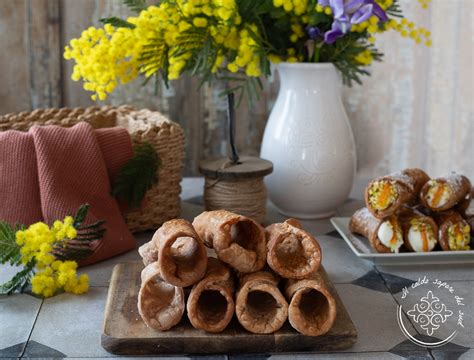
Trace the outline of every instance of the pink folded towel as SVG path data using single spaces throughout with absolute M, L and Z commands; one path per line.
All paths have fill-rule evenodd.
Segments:
M 12 224 L 23 224 L 27 225 L 43 220 L 41 208 L 35 148 L 32 134 L 11 130 L 13 131 L 0 132 L 0 220 Z
M 106 231 L 102 244 L 92 255 L 83 261 L 81 265 L 91 264 L 119 254 L 134 248 L 136 244 L 120 212 L 117 202 L 111 195 L 110 181 L 107 169 L 116 173 L 121 157 L 128 152 L 118 148 L 114 154 L 113 141 L 101 141 L 102 147 L 106 155 L 102 154 L 101 147 L 91 126 L 86 123 L 80 123 L 71 128 L 63 128 L 54 126 L 34 127 L 30 130 L 33 136 L 36 152 L 38 168 L 38 176 L 42 211 L 44 220 L 48 223 L 74 213 L 81 204 L 90 203 L 90 208 L 86 223 L 91 223 L 100 220 L 107 220 L 105 225 Z M 98 138 L 107 139 L 107 135 L 101 132 Z M 130 140 L 128 154 L 132 151 Z M 118 133 L 112 132 L 112 138 Z M 108 167 L 105 160 L 110 162 Z

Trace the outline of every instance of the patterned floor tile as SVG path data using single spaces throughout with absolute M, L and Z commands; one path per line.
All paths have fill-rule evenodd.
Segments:
M 430 359 L 432 358 L 427 349 L 420 347 L 409 340 L 405 338 L 405 340 L 395 346 L 389 350 L 389 352 L 402 357 L 409 359 Z
M 375 351 L 384 352 L 388 351 L 400 343 L 406 340 L 400 329 L 396 318 L 397 310 L 397 305 L 390 293 L 383 293 L 358 286 L 350 284 L 336 284 L 335 286 L 356 327 L 358 334 L 358 338 L 356 344 L 347 352 L 370 352 Z M 410 330 L 415 331 L 409 323 Z
M 454 351 L 456 350 L 449 351 L 443 350 L 431 350 L 433 356 L 435 360 L 470 360 L 474 359 L 474 349 L 469 349 L 471 350 Z
M 204 210 L 203 206 L 194 204 L 187 202 L 182 202 L 181 205 L 181 210 L 180 217 L 189 221 L 192 222 L 194 218 L 203 212 Z
M 29 341 L 23 356 L 21 357 L 27 359 L 34 358 L 51 359 L 62 358 L 66 357 L 66 355 L 50 347 L 44 345 L 35 341 Z
M 322 249 L 322 263 L 329 275 L 332 282 L 335 283 L 349 283 L 363 276 L 367 273 L 373 270 L 373 265 L 369 262 L 360 259 L 354 255 L 343 239 L 322 235 L 317 237 L 319 243 Z
M 386 285 L 391 293 L 394 294 L 401 292 L 404 287 L 407 287 L 411 285 L 415 280 L 409 279 L 395 275 L 390 274 L 382 272 L 379 271 L 379 273 L 382 277 L 384 280 Z
M 10 357 L 18 356 L 23 352 L 24 346 L 29 336 L 38 313 L 41 306 L 42 300 L 26 294 L 16 294 L 9 296 L 0 296 L 0 357 Z
M 111 355 L 104 350 L 100 344 L 101 329 L 107 293 L 107 288 L 93 287 L 87 293 L 79 296 L 65 293 L 45 300 L 31 335 L 31 340 L 58 351 L 68 356 L 83 357 L 110 357 Z
M 360 353 L 345 353 L 315 354 L 306 354 L 288 355 L 284 354 L 280 355 L 273 355 L 270 360 L 331 360 L 353 360 L 351 359 L 360 360 L 400 360 L 404 358 L 399 356 L 398 355 L 386 352 L 362 352 Z
M 470 281 L 474 280 L 473 264 L 438 264 L 436 265 L 414 265 L 398 266 L 376 265 L 377 269 L 381 272 L 402 277 L 409 279 L 417 279 L 426 275 L 427 276 L 432 279 L 439 279 L 443 281 Z
M 0 284 L 2 284 L 10 280 L 21 268 L 21 267 L 12 266 L 8 265 L 0 265 Z
M 385 293 L 390 292 L 385 284 L 383 279 L 377 271 L 373 270 L 367 273 L 363 276 L 351 282 L 352 284 L 356 285 L 377 291 Z
M 418 323 L 409 315 L 408 320 L 422 338 L 425 337 L 427 342 L 435 342 L 448 337 L 453 331 L 457 331 L 455 338 L 449 343 L 443 347 L 437 348 L 437 350 L 460 350 L 459 346 L 463 348 L 474 348 L 474 282 L 453 282 L 448 284 L 454 289 L 452 294 L 445 288 L 438 288 L 432 284 L 420 286 L 414 289 L 408 287 L 408 294 L 403 298 L 403 293 L 398 293 L 393 295 L 398 304 L 402 305 L 403 312 L 407 312 L 414 308 L 416 304 L 421 303 L 421 298 L 428 295 L 428 291 L 432 292 L 433 296 L 439 299 L 437 302 L 445 306 L 448 311 L 453 311 L 448 320 L 441 324 L 439 328 L 434 330 L 430 341 L 426 332 L 421 326 L 422 322 Z M 463 312 L 462 319 L 463 328 L 456 325 L 459 318 L 459 311 Z M 458 296 L 463 305 L 458 306 L 455 296 Z

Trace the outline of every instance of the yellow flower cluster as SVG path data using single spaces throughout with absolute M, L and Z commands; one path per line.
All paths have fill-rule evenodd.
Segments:
M 431 3 L 431 0 L 418 0 L 418 1 L 423 9 L 427 9 L 428 8 L 430 3 Z
M 253 50 L 258 46 L 255 40 L 251 35 L 250 32 L 258 33 L 258 29 L 256 25 L 252 24 L 242 30 L 240 31 L 239 35 L 240 39 L 239 46 L 237 50 L 237 55 L 234 61 L 229 63 L 227 67 L 231 72 L 235 73 L 241 68 L 245 68 L 246 73 L 248 76 L 257 77 L 261 75 L 260 64 L 261 59 L 259 54 Z
M 297 16 L 303 15 L 307 10 L 308 4 L 308 0 L 273 0 L 273 4 L 276 8 L 283 7 L 283 9 L 287 12 L 291 12 L 295 14 Z
M 365 66 L 372 64 L 373 60 L 373 56 L 370 50 L 364 50 L 357 55 L 355 56 L 355 60 L 359 63 Z
M 82 275 L 78 277 L 76 273 L 77 263 L 73 261 L 63 261 L 57 260 L 53 254 L 53 248 L 58 245 L 65 246 L 66 239 L 73 239 L 77 237 L 77 231 L 73 225 L 74 218 L 68 216 L 62 221 L 55 221 L 51 228 L 46 224 L 41 222 L 33 224 L 25 230 L 16 231 L 16 243 L 20 246 L 21 262 L 26 264 L 33 260 L 39 272 L 36 273 L 31 280 L 33 293 L 47 297 L 53 296 L 57 290 L 62 288 L 67 292 L 78 294 L 85 293 L 88 289 L 88 275 Z

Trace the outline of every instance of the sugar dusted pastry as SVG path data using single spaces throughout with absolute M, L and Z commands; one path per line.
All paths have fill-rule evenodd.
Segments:
M 266 239 L 263 227 L 252 219 L 223 210 L 218 210 L 204 212 L 194 219 L 193 225 L 199 235 L 207 246 L 214 249 L 219 259 L 233 267 L 236 270 L 243 273 L 248 273 L 258 271 L 264 267 L 266 260 Z
M 376 217 L 382 219 L 394 214 L 402 205 L 412 204 L 417 200 L 420 191 L 423 186 L 429 179 L 428 175 L 421 169 L 407 169 L 400 172 L 373 180 L 368 185 L 365 192 L 365 197 L 366 205 L 370 212 Z
M 452 173 L 452 174 L 446 177 L 434 179 L 427 182 L 422 188 L 420 196 L 421 203 L 426 207 L 435 212 L 445 211 L 452 208 L 461 202 L 466 201 L 466 197 L 470 197 L 471 184 L 468 178 L 459 174 Z
M 278 278 L 270 272 L 266 271 L 262 271 L 254 273 L 241 275 L 239 290 L 236 297 L 236 313 L 239 323 L 247 330 L 253 333 L 260 334 L 267 334 L 275 332 L 282 327 L 288 317 L 288 304 L 278 288 Z
M 179 323 L 184 313 L 185 306 L 183 289 L 167 283 L 161 278 L 158 263 L 156 262 L 150 264 L 142 271 L 141 276 L 142 282 L 138 297 L 138 310 L 142 318 L 147 325 L 155 330 L 164 331 L 169 329 Z
M 272 269 L 274 271 L 284 278 L 301 279 L 305 278 L 316 271 L 320 265 L 322 256 L 320 247 L 316 239 L 309 233 L 303 230 L 300 223 L 294 219 L 289 219 L 283 223 L 279 223 L 268 226 L 265 231 L 267 236 L 267 262 Z
M 385 219 L 378 219 L 366 208 L 362 208 L 355 212 L 350 221 L 349 228 L 351 232 L 361 235 L 367 238 L 374 249 L 375 250 L 380 253 L 398 253 L 403 243 L 403 233 L 399 222 L 396 216 L 391 216 Z
M 192 285 L 199 281 L 205 275 L 207 264 L 207 251 L 201 239 L 192 226 L 188 221 L 180 219 L 176 219 L 165 222 L 155 233 L 151 241 L 139 248 L 139 252 L 143 259 L 145 265 L 157 261 L 159 265 L 162 278 L 167 282 L 173 285 L 184 287 Z
M 471 226 L 460 214 L 454 211 L 449 211 L 451 212 L 442 213 L 435 216 L 435 218 L 439 227 L 439 241 L 442 249 L 446 251 L 453 250 L 470 250 L 471 236 Z
M 289 302 L 288 317 L 290 323 L 294 329 L 303 334 L 309 336 L 318 336 L 327 333 L 331 328 L 335 320 L 337 312 L 335 299 L 327 288 L 323 279 L 319 271 L 312 274 L 308 279 L 300 280 L 287 280 L 285 284 L 285 294 Z
M 406 246 L 410 251 L 419 252 L 428 252 L 433 250 L 438 243 L 438 229 L 437 225 L 433 219 L 414 210 L 409 208 L 404 208 L 399 218 L 402 225 L 404 240 Z
M 225 264 L 219 260 L 214 258 L 208 258 L 208 266 L 205 277 L 192 288 L 187 303 L 187 311 L 189 320 L 194 328 L 203 330 L 209 332 L 220 332 L 224 330 L 231 320 L 234 313 L 234 284 L 231 269 Z

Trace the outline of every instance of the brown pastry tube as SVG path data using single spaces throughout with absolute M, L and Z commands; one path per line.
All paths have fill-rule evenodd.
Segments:
M 375 251 L 382 253 L 399 252 L 400 248 L 403 244 L 403 235 L 401 227 L 397 217 L 393 215 L 386 219 L 377 219 L 367 208 L 363 208 L 356 211 L 351 218 L 349 225 L 349 230 L 353 233 L 361 235 L 367 238 Z
M 408 250 L 415 252 L 425 252 L 432 251 L 436 246 L 438 242 L 438 227 L 436 223 L 432 218 L 421 213 L 413 209 L 404 206 L 399 215 L 399 219 L 402 227 L 404 243 Z
M 274 272 L 285 278 L 298 279 L 302 279 L 307 277 L 318 269 L 320 265 L 322 256 L 320 247 L 316 239 L 309 233 L 301 229 L 301 225 L 296 219 L 290 219 L 282 223 L 274 224 L 267 227 L 265 231 L 267 236 L 267 262 Z
M 462 175 L 453 173 L 449 176 L 430 180 L 424 185 L 421 191 L 420 196 L 421 203 L 426 207 L 433 211 L 438 212 L 449 210 L 458 204 L 468 200 L 465 199 L 470 195 L 471 188 L 471 184 L 468 178 Z
M 230 268 L 222 262 L 214 258 L 208 258 L 208 266 L 205 277 L 192 288 L 187 303 L 187 311 L 189 320 L 194 328 L 210 332 L 220 332 L 224 330 L 232 319 L 235 307 L 233 298 L 234 290 L 234 284 Z
M 212 211 L 204 212 L 194 219 L 193 225 L 199 235 L 207 246 L 214 249 L 219 259 L 228 264 L 238 271 L 244 273 L 254 272 L 262 269 L 266 261 L 266 239 L 264 229 L 257 223 L 251 219 L 225 210 Z
M 429 180 L 429 176 L 421 169 L 405 169 L 403 171 L 379 178 L 374 180 L 369 183 L 365 191 L 365 199 L 366 205 L 370 212 L 376 217 L 382 219 L 390 216 L 396 212 L 402 205 L 412 205 L 417 201 L 420 191 L 424 184 Z
M 264 271 L 242 275 L 240 282 L 240 286 L 236 298 L 236 313 L 238 321 L 244 328 L 250 332 L 258 334 L 268 334 L 277 331 L 285 323 L 288 313 L 288 304 L 278 288 L 278 278 L 270 272 Z
M 207 254 L 206 249 L 201 239 L 192 226 L 188 221 L 180 219 L 175 219 L 164 223 L 155 233 L 150 243 L 144 245 L 138 250 L 145 264 L 155 261 L 159 264 L 161 275 L 164 280 L 172 285 L 184 287 L 192 285 L 199 281 L 204 276 L 207 265 Z
M 448 212 L 435 214 L 435 219 L 439 228 L 439 242 L 442 249 L 446 251 L 453 250 L 470 250 L 471 234 L 471 228 L 468 222 L 458 213 L 454 211 L 450 211 Z
M 289 321 L 293 328 L 304 335 L 311 336 L 317 336 L 325 334 L 331 329 L 336 317 L 336 303 L 334 298 L 327 288 L 319 270 L 318 272 L 312 274 L 310 278 L 302 280 L 287 280 L 285 287 L 285 295 L 290 302 L 288 310 L 288 315 Z
M 184 313 L 185 306 L 183 289 L 170 284 L 163 281 L 160 275 L 160 270 L 157 262 L 149 264 L 142 272 L 141 275 L 142 282 L 138 297 L 138 309 L 141 316 L 145 323 L 151 328 L 162 331 L 167 330 L 179 323 Z

